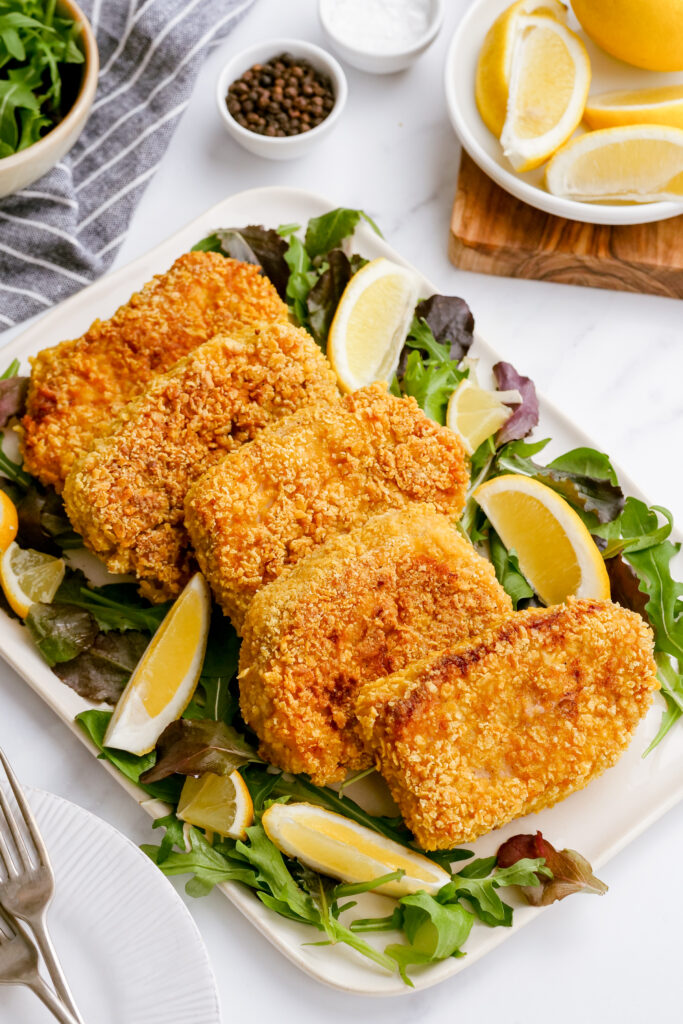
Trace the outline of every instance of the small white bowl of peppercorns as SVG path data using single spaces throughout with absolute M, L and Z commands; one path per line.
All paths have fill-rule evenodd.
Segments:
M 218 79 L 216 96 L 219 113 L 229 134 L 246 149 L 260 156 L 275 159 L 289 159 L 302 156 L 333 128 L 346 102 L 347 86 L 345 75 L 335 58 L 314 44 L 294 39 L 274 39 L 253 46 L 239 53 L 225 65 Z

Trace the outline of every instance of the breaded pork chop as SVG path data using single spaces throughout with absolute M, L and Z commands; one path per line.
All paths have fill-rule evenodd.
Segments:
M 570 600 L 566 605 L 519 612 L 476 639 L 456 645 L 363 688 L 356 704 L 359 728 L 407 823 L 423 850 L 446 849 L 471 840 L 518 817 L 551 806 L 582 787 L 618 761 L 658 687 L 651 629 L 639 615 L 608 602 Z
M 318 545 L 333 536 L 347 532 L 379 512 L 425 501 L 454 519 L 461 514 L 468 478 L 466 455 L 458 435 L 428 419 L 413 399 L 393 397 L 382 383 L 349 394 L 339 404 L 304 409 L 264 431 L 252 442 L 209 471 L 193 488 L 186 503 L 186 523 L 200 565 L 224 611 L 230 616 L 238 631 L 253 595 Z
M 393 672 L 429 653 L 479 633 L 512 613 L 511 601 L 497 581 L 491 564 L 476 553 L 447 517 L 421 504 L 375 516 L 349 533 L 330 539 L 257 594 L 244 621 L 239 678 L 242 715 L 261 739 L 260 755 L 284 770 L 309 773 L 317 785 L 342 780 L 347 773 L 373 764 L 355 733 L 354 703 L 361 684 Z
M 105 433 L 123 406 L 140 393 L 155 374 L 164 372 L 199 345 L 219 333 L 229 332 L 238 325 L 287 319 L 287 309 L 271 283 L 254 266 L 229 259 L 215 253 L 191 252 L 179 257 L 168 272 L 151 280 L 107 321 L 95 321 L 84 335 L 44 350 L 33 358 L 26 414 L 22 421 L 24 462 L 26 470 L 61 491 L 69 469 L 77 457 L 87 451 L 94 439 Z
M 184 502 L 189 486 L 227 453 L 253 438 L 262 427 L 307 405 L 338 402 L 335 374 L 316 344 L 304 330 L 284 322 L 251 327 L 243 327 L 201 345 L 166 374 L 157 375 L 142 394 L 124 408 L 109 434 L 95 442 L 93 448 L 76 462 L 68 476 L 64 491 L 65 507 L 75 529 L 82 534 L 86 545 L 102 557 L 112 572 L 136 574 L 142 583 L 141 592 L 153 601 L 175 596 L 196 568 L 184 526 Z

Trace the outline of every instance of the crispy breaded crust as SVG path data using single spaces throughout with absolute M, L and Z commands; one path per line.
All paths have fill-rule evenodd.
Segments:
M 260 755 L 284 770 L 309 773 L 316 784 L 326 784 L 373 763 L 355 734 L 354 703 L 360 684 L 396 671 L 412 661 L 457 640 L 475 635 L 512 612 L 511 601 L 497 581 L 492 565 L 477 554 L 446 517 L 420 504 L 374 516 L 351 533 L 330 539 L 255 596 L 244 623 L 239 676 L 242 715 L 261 740 Z
M 193 349 L 218 333 L 228 332 L 238 325 L 287 319 L 287 309 L 271 283 L 255 267 L 214 253 L 192 252 L 179 257 L 167 273 L 154 277 L 107 321 L 96 320 L 84 335 L 44 350 L 33 358 L 26 414 L 22 420 L 24 465 L 27 471 L 61 491 L 69 469 L 77 457 L 87 451 L 93 439 L 104 434 L 123 406 L 142 391 L 153 375 L 164 372 Z
M 240 328 L 201 345 L 166 374 L 157 375 L 141 396 L 124 407 L 111 432 L 75 463 L 67 478 L 64 491 L 65 507 L 75 529 L 83 535 L 86 545 L 102 557 L 112 573 L 135 573 L 142 582 L 141 593 L 153 600 L 163 600 L 177 595 L 196 567 L 184 526 L 184 500 L 189 486 L 221 458 L 255 436 L 263 427 L 307 404 L 339 401 L 334 372 L 311 337 L 303 330 L 286 322 Z
M 255 592 L 328 538 L 350 530 L 374 514 L 418 502 L 430 502 L 435 509 L 456 518 L 461 514 L 468 478 L 466 455 L 458 435 L 428 419 L 413 399 L 397 398 L 387 392 L 386 385 L 377 384 L 348 395 L 338 405 L 305 409 L 263 431 L 255 441 L 230 456 L 207 473 L 192 489 L 186 502 L 186 523 L 201 567 L 217 599 L 238 630 Z
M 470 840 L 515 818 L 549 807 L 585 785 L 619 760 L 658 688 L 652 631 L 639 615 L 608 602 L 571 601 L 566 605 L 517 613 L 473 642 L 462 643 L 363 688 L 356 704 L 359 728 L 406 821 L 423 850 L 446 849 Z

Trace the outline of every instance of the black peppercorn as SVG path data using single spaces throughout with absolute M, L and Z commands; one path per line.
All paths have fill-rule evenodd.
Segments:
M 313 129 L 325 119 L 334 107 L 335 95 L 330 79 L 307 61 L 285 53 L 273 58 L 264 64 L 256 64 L 230 85 L 226 99 L 227 108 L 237 123 L 251 131 L 271 137 L 282 137 L 294 135 Z

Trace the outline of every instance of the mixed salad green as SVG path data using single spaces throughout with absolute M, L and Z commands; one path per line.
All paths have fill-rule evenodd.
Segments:
M 80 81 L 79 65 L 83 64 L 84 56 L 77 43 L 81 30 L 80 25 L 70 17 L 56 13 L 56 0 L 0 0 L 0 158 L 9 156 L 35 143 L 64 117 L 73 103 Z
M 144 850 L 167 875 L 190 875 L 187 892 L 200 897 L 218 883 L 233 881 L 249 887 L 274 912 L 317 929 L 323 943 L 342 942 L 409 982 L 408 969 L 463 954 L 462 948 L 475 921 L 490 927 L 511 925 L 513 910 L 500 893 L 514 886 L 533 905 L 543 905 L 577 891 L 605 892 L 583 857 L 571 850 L 556 851 L 541 834 L 513 836 L 492 857 L 477 859 L 465 848 L 429 854 L 452 878 L 434 897 L 423 892 L 396 900 L 391 914 L 381 918 L 353 918 L 354 896 L 378 887 L 396 874 L 359 885 L 339 884 L 282 855 L 261 827 L 261 814 L 274 801 L 307 801 L 335 811 L 409 848 L 415 844 L 401 819 L 370 814 L 341 791 L 313 785 L 307 777 L 286 775 L 259 760 L 254 737 L 240 717 L 236 679 L 240 643 L 228 620 L 215 607 L 202 672 L 195 696 L 181 719 L 163 733 L 154 752 L 140 757 L 103 746 L 111 712 L 100 708 L 80 713 L 77 722 L 105 760 L 150 796 L 165 801 L 172 810 L 154 825 L 165 832 L 159 845 Z M 602 551 L 616 601 L 641 613 L 653 626 L 665 712 L 651 751 L 683 713 L 683 585 L 671 577 L 671 562 L 681 546 L 671 541 L 672 517 L 667 510 L 624 495 L 607 455 L 588 448 L 577 448 L 545 464 L 539 459 L 549 440 L 527 440 L 540 415 L 533 383 L 503 361 L 493 368 L 499 391 L 517 390 L 520 398 L 502 429 L 480 446 L 471 459 L 471 491 L 485 480 L 511 471 L 533 477 L 561 494 L 582 518 Z M 134 584 L 95 586 L 70 565 L 52 604 L 34 604 L 24 622 L 41 654 L 61 680 L 90 701 L 114 705 L 169 606 L 153 606 L 138 596 Z M 287 303 L 295 320 L 310 331 L 324 352 L 331 321 L 347 282 L 366 261 L 350 249 L 352 234 L 365 213 L 340 208 L 310 221 L 302 237 L 298 225 L 219 229 L 196 246 L 260 265 Z M 391 388 L 396 395 L 412 395 L 430 418 L 444 424 L 449 395 L 472 370 L 473 316 L 463 299 L 435 294 L 419 302 Z M 225 776 L 239 769 L 253 799 L 255 818 L 245 840 L 209 839 L 200 830 L 179 820 L 175 812 L 185 778 L 209 772 Z M 61 500 L 0 449 L 0 485 L 19 510 L 19 544 L 50 553 L 68 552 L 81 544 L 65 516 Z M 498 578 L 517 608 L 540 601 L 520 570 L 514 551 L 507 550 L 478 505 L 469 497 L 459 528 L 491 559 Z M 0 379 L 0 429 L 21 414 L 27 388 L 15 361 Z M 367 932 L 399 932 L 401 936 L 381 952 L 362 938 Z

